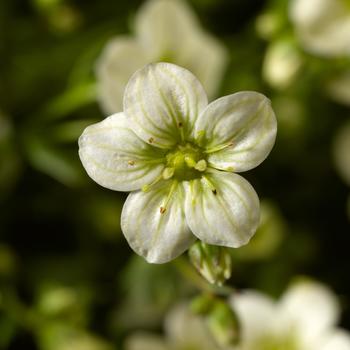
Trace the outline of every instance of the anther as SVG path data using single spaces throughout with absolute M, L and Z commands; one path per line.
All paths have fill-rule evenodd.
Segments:
M 214 195 L 217 195 L 217 190 L 215 189 L 213 189 L 212 192 Z
M 185 156 L 184 159 L 188 167 L 193 168 L 195 168 L 196 164 L 195 160 L 191 157 L 189 156 Z
M 153 143 L 154 142 L 154 138 L 152 137 L 151 136 L 148 140 L 149 143 Z
M 160 213 L 163 214 L 166 212 L 166 208 L 162 207 L 160 207 Z
M 169 179 L 174 175 L 175 169 L 175 168 L 170 167 L 166 167 L 163 171 L 162 175 L 165 180 Z
M 142 189 L 143 192 L 148 192 L 150 188 L 150 185 L 146 185 L 148 184 L 144 185 L 143 185 L 141 189 Z
M 206 170 L 207 166 L 207 164 L 205 160 L 203 159 L 201 160 L 200 160 L 195 164 L 194 168 L 197 170 L 202 172 Z
M 135 161 L 131 160 L 130 161 L 129 159 L 128 164 L 132 166 L 135 165 Z
M 182 122 L 178 122 L 178 126 L 180 129 L 183 125 L 183 123 Z

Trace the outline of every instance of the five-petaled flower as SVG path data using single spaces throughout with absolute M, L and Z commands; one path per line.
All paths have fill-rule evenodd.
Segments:
M 308 51 L 314 54 L 329 57 L 336 57 L 344 55 L 350 55 L 350 8 L 348 0 L 295 0 L 290 2 L 290 18 L 294 26 L 296 34 L 302 46 Z
M 246 244 L 255 232 L 259 222 L 259 200 L 252 186 L 242 177 L 234 173 L 253 169 L 266 158 L 273 146 L 276 134 L 276 119 L 268 99 L 258 92 L 241 92 L 220 98 L 209 104 L 204 89 L 194 75 L 185 69 L 169 63 L 150 64 L 139 70 L 131 78 L 124 92 L 124 112 L 115 114 L 96 124 L 88 127 L 79 139 L 80 157 L 84 166 L 91 178 L 104 187 L 119 191 L 133 191 L 128 197 L 123 208 L 121 220 L 122 230 L 131 247 L 148 261 L 154 263 L 164 263 L 180 255 L 198 238 L 208 244 L 236 247 Z
M 350 333 L 336 326 L 340 315 L 340 307 L 335 295 L 329 288 L 319 283 L 308 280 L 298 282 L 289 287 L 280 300 L 276 301 L 257 291 L 247 291 L 232 296 L 232 305 L 240 321 L 241 327 L 241 340 L 237 350 L 350 350 Z
M 217 93 L 228 59 L 228 53 L 224 46 L 214 37 L 202 28 L 196 15 L 187 2 L 182 0 L 149 0 L 144 2 L 137 12 L 133 22 L 134 36 L 120 35 L 113 38 L 108 42 L 97 62 L 96 69 L 98 93 L 98 98 L 102 108 L 108 115 L 122 110 L 123 100 L 123 92 L 129 79 L 134 72 L 148 63 L 162 61 L 175 63 L 188 69 L 197 76 L 205 88 L 210 98 Z

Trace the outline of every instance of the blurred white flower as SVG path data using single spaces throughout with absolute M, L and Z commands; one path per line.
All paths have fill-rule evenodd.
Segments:
M 187 68 L 198 77 L 210 97 L 214 96 L 218 89 L 227 60 L 227 51 L 214 37 L 203 31 L 197 18 L 185 1 L 179 0 L 149 0 L 140 8 L 135 19 L 135 37 L 129 36 L 118 36 L 114 38 L 107 44 L 98 61 L 96 70 L 98 85 L 99 101 L 106 114 L 111 114 L 122 110 L 122 101 L 124 89 L 131 75 L 138 69 L 149 63 L 162 61 L 174 63 Z
M 125 350 L 183 350 L 187 349 L 196 350 L 219 350 L 204 320 L 190 312 L 189 308 L 185 305 L 179 305 L 172 310 L 168 315 L 165 321 L 165 331 L 166 337 L 157 336 L 147 333 L 138 333 L 134 334 L 127 339 L 125 346 Z
M 124 94 L 124 112 L 112 115 L 104 120 L 85 129 L 79 140 L 81 161 L 91 178 L 104 187 L 119 191 L 134 191 L 128 196 L 122 211 L 121 224 L 122 230 L 131 247 L 149 262 L 158 263 L 166 262 L 180 255 L 198 238 L 207 244 L 236 247 L 246 244 L 255 232 L 259 222 L 259 200 L 253 188 L 244 178 L 232 172 L 242 172 L 254 168 L 266 158 L 273 146 L 276 135 L 276 119 L 269 100 L 263 95 L 256 92 L 240 92 L 220 98 L 209 104 L 204 89 L 197 79 L 188 70 L 169 63 L 149 64 L 136 72 L 129 81 Z
M 280 40 L 270 44 L 266 52 L 263 64 L 263 78 L 273 87 L 280 89 L 286 88 L 294 81 L 302 66 L 303 61 L 296 47 L 290 42 L 286 40 Z
M 328 57 L 342 55 L 350 55 L 350 6 L 348 0 L 292 0 L 290 8 L 290 17 L 295 27 L 296 33 L 301 43 L 306 50 L 312 53 Z
M 276 302 L 261 293 L 254 291 L 248 291 L 232 296 L 232 304 L 241 322 L 241 343 L 237 349 L 241 350 L 350 350 L 350 334 L 346 331 L 336 327 L 339 315 L 339 307 L 336 298 L 328 288 L 315 282 L 303 281 L 291 286 L 282 297 L 280 301 Z

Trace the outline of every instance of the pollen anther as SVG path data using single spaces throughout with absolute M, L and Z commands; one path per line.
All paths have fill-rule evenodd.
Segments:
M 175 168 L 170 167 L 166 167 L 163 171 L 162 175 L 165 180 L 169 179 L 174 175 L 175 169 Z
M 194 167 L 197 170 L 202 172 L 206 170 L 207 166 L 207 162 L 203 159 L 202 159 L 198 161 Z

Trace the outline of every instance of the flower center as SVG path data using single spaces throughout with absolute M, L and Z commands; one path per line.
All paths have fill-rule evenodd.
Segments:
M 163 177 L 166 179 L 173 177 L 181 181 L 186 181 L 198 178 L 200 178 L 203 172 L 206 170 L 207 166 L 206 157 L 203 151 L 198 147 L 190 143 L 186 143 L 185 145 L 177 145 L 175 149 L 168 152 L 166 156 L 166 167 L 163 173 Z

